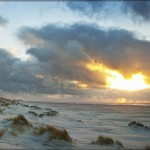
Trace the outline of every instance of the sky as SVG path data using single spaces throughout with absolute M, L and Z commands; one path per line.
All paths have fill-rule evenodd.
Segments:
M 1 96 L 17 99 L 44 101 L 84 102 L 121 103 L 127 102 L 132 103 L 150 103 L 149 87 L 150 83 L 150 32 L 149 28 L 150 24 L 150 1 L 144 1 L 72 1 L 67 1 L 32 1 L 28 2 L 18 1 L 0 1 L 0 92 Z

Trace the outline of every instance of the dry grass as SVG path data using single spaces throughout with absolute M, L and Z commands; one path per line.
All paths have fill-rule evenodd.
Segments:
M 19 115 L 16 117 L 12 118 L 13 125 L 19 125 L 19 126 L 21 125 L 25 126 L 23 125 L 28 126 L 32 126 L 32 125 L 23 115 Z
M 115 142 L 117 146 L 118 144 L 118 146 L 123 148 L 124 147 L 122 143 L 120 141 L 116 140 Z
M 22 106 L 26 107 L 30 107 L 26 104 L 22 104 Z
M 45 112 L 43 113 L 47 116 L 54 116 L 58 115 L 58 112 L 53 110 L 51 110 L 47 112 Z
M 30 108 L 37 110 L 41 110 L 41 108 L 37 106 L 30 106 Z
M 14 136 L 17 136 L 17 133 L 13 130 L 11 134 Z
M 36 116 L 39 115 L 37 113 L 33 111 L 30 111 L 28 112 Z
M 48 132 L 49 136 L 49 141 L 59 139 L 57 140 L 62 140 L 66 141 L 70 143 L 72 142 L 72 140 L 68 133 L 65 129 L 63 130 L 50 126 L 42 126 L 44 127 L 40 127 L 34 130 L 33 133 L 36 135 L 41 135 L 45 133 L 46 132 Z
M 105 136 L 107 137 L 100 135 L 98 138 L 98 142 L 102 145 L 113 145 L 114 144 L 114 140 L 110 137 Z
M 4 130 L 0 130 L 0 139 L 3 135 L 4 137 Z
M 12 121 L 12 127 L 15 129 L 17 129 L 17 131 L 24 132 L 25 128 L 28 127 L 32 127 L 32 124 L 22 115 L 17 115 L 19 116 L 10 119 L 8 120 Z
M 5 109 L 0 109 L 0 113 L 1 113 L 6 109 L 4 108 Z
M 39 114 L 38 116 L 42 118 L 44 115 L 45 114 Z
M 150 127 L 147 126 L 139 122 L 133 121 L 129 123 L 128 126 L 139 127 L 143 127 L 147 129 L 149 129 Z
M 150 146 L 148 144 L 145 149 L 146 150 L 150 150 Z
M 123 144 L 119 141 L 118 140 L 114 141 L 114 139 L 110 137 L 101 135 L 99 136 L 97 141 L 93 141 L 92 144 L 96 144 L 105 145 L 103 146 L 108 145 L 114 145 L 115 144 L 119 147 L 123 147 Z

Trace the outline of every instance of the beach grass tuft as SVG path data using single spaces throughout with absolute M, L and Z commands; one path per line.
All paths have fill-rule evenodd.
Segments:
M 18 115 L 17 117 L 12 118 L 12 121 L 14 126 L 17 125 L 22 126 L 20 125 L 26 126 L 30 126 L 31 128 L 32 124 L 22 115 Z
M 107 137 L 100 135 L 98 138 L 98 142 L 102 145 L 113 145 L 114 144 L 114 140 L 110 137 L 105 136 Z
M 145 149 L 146 150 L 150 150 L 150 145 L 147 145 Z
M 32 127 L 32 123 L 30 123 L 23 115 L 19 115 L 13 118 L 10 118 L 9 121 L 12 121 L 12 125 L 13 131 L 15 128 L 16 131 L 25 132 L 23 131 L 29 127 Z
M 118 147 L 122 147 L 123 149 L 123 145 L 120 141 L 116 140 L 114 142 L 114 139 L 110 137 L 101 135 L 98 137 L 98 140 L 92 142 L 92 144 L 98 144 L 103 146 L 110 145 L 117 145 Z
M 124 147 L 122 143 L 120 141 L 116 140 L 115 142 L 117 146 L 124 148 L 122 147 Z
M 72 142 L 72 140 L 68 133 L 66 129 L 64 129 L 62 130 L 55 127 L 49 126 L 41 126 L 43 127 L 39 127 L 37 128 L 33 131 L 34 135 L 41 135 L 45 133 L 46 132 L 48 132 L 49 137 L 49 141 L 54 140 L 58 139 L 56 140 L 62 140 L 66 141 L 70 143 Z
M 3 135 L 4 137 L 4 130 L 0 130 L 0 139 Z

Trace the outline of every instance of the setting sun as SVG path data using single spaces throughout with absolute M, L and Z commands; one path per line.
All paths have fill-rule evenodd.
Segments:
M 136 74 L 132 75 L 132 78 L 130 79 L 126 79 L 123 77 L 124 76 L 118 73 L 118 75 L 116 76 L 108 77 L 107 79 L 107 83 L 110 88 L 124 90 L 129 90 L 131 91 L 136 90 L 140 90 L 145 89 L 150 87 L 149 85 L 145 83 L 144 79 L 145 77 L 141 74 Z
M 124 98 L 118 98 L 116 102 L 119 104 L 125 104 L 126 103 L 126 99 Z
M 89 70 L 94 71 L 99 71 L 99 72 L 104 74 L 106 77 L 106 81 L 107 87 L 114 89 L 125 90 L 133 91 L 136 90 L 140 90 L 148 88 L 150 88 L 150 84 L 149 86 L 145 81 L 145 76 L 142 74 L 141 73 L 133 74 L 131 78 L 128 79 L 124 78 L 124 76 L 120 73 L 111 69 L 108 68 L 102 64 L 88 64 L 87 67 Z

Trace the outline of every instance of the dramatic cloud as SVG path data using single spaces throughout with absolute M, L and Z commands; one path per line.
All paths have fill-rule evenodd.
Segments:
M 3 17 L 0 15 L 0 26 L 3 27 L 8 23 L 8 20 L 7 20 Z
M 90 71 L 86 64 L 96 63 L 103 64 L 108 67 L 112 69 L 116 70 L 122 73 L 127 76 L 131 75 L 135 73 L 141 72 L 149 78 L 150 74 L 149 67 L 150 69 L 149 57 L 150 59 L 150 42 L 138 39 L 137 39 L 135 34 L 123 29 L 118 29 L 112 28 L 108 30 L 104 29 L 92 24 L 76 24 L 68 26 L 57 26 L 52 24 L 39 28 L 22 27 L 18 34 L 18 35 L 21 40 L 30 47 L 27 51 L 27 54 L 31 55 L 31 59 L 23 61 L 15 57 L 4 49 L 0 49 L 0 89 L 7 92 L 16 93 L 20 92 L 50 94 L 65 94 L 80 95 L 84 94 L 84 89 L 89 88 L 89 89 L 102 88 L 106 85 L 106 78 L 104 74 L 97 71 Z
M 150 1 L 124 1 L 124 12 L 132 17 L 132 20 L 134 17 L 134 20 L 137 19 L 141 21 L 141 20 L 144 21 L 150 21 Z
M 75 24 L 71 26 L 61 27 L 53 25 L 48 25 L 41 28 L 37 29 L 26 27 L 22 28 L 18 36 L 27 44 L 32 48 L 27 49 L 27 53 L 36 58 L 40 62 L 44 64 L 43 71 L 46 76 L 50 75 L 53 78 L 64 81 L 66 80 L 66 82 L 77 81 L 80 83 L 85 84 L 92 88 L 100 88 L 101 86 L 106 84 L 105 76 L 96 71 L 90 71 L 86 66 L 86 64 L 95 62 L 104 64 L 108 67 L 118 71 L 122 73 L 126 76 L 130 76 L 134 73 L 142 72 L 148 76 L 150 75 L 150 70 L 149 72 L 150 65 L 149 61 L 150 55 L 149 46 L 150 48 L 150 42 L 138 39 L 137 39 L 135 34 L 123 29 L 113 29 L 105 30 L 95 25 L 79 24 Z M 33 37 L 37 40 L 32 40 L 31 37 Z
M 14 56 L 6 50 L 4 49 L 0 49 L 0 65 L 1 63 L 0 70 L 0 91 L 2 91 L 12 93 L 27 93 L 38 94 L 36 93 L 43 94 L 58 94 L 56 93 L 63 94 L 70 94 L 74 95 L 76 94 L 80 95 L 83 93 L 80 91 L 80 87 L 73 82 L 70 82 L 67 80 L 60 79 L 56 77 L 51 75 L 49 71 L 46 71 L 46 70 L 48 66 L 47 65 L 35 60 L 32 60 L 22 61 Z
M 90 17 L 92 16 L 99 17 L 103 16 L 101 14 L 104 10 L 104 4 L 107 2 L 101 1 L 68 1 L 66 5 L 67 5 L 67 7 L 74 11 L 79 13 L 83 15 L 85 15 Z
M 110 2 L 112 1 L 72 1 L 66 2 L 66 6 L 71 10 L 78 13 L 83 15 L 89 17 L 103 18 L 107 16 L 107 18 L 111 15 L 115 13 L 116 13 L 117 16 L 117 13 L 122 12 L 127 15 L 131 17 L 133 21 L 150 21 L 150 2 L 148 1 L 127 1 L 121 0 L 123 1 Z
M 0 65 L 1 63 L 0 70 L 0 89 L 4 91 L 15 92 L 19 92 L 24 91 L 22 92 L 33 90 L 37 83 L 38 85 L 40 81 L 36 78 L 35 73 L 36 75 L 36 67 L 35 63 L 29 62 L 23 62 L 19 59 L 15 57 L 4 49 L 0 49 Z M 34 71 L 32 70 L 33 68 L 34 66 Z

